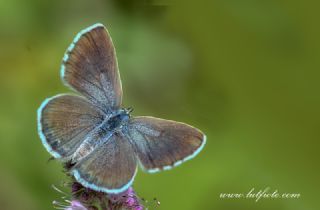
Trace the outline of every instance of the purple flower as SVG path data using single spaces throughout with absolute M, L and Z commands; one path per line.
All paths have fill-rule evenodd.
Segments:
M 75 200 L 74 200 L 70 202 L 71 206 L 68 207 L 64 210 L 88 210 L 87 208 L 82 205 L 79 201 Z
M 129 206 L 133 206 L 135 203 L 136 202 L 134 198 L 132 197 L 128 197 L 126 201 L 126 204 Z
M 125 192 L 124 199 L 125 197 L 124 207 L 127 207 L 128 209 L 139 210 L 143 210 L 143 206 L 141 206 L 139 202 L 139 198 L 136 195 L 132 187 L 131 187 Z
M 136 194 L 132 187 L 131 187 L 126 191 L 122 193 L 116 194 L 107 194 L 102 192 L 98 192 L 83 186 L 77 182 L 73 182 L 69 185 L 71 188 L 71 196 L 70 200 L 65 198 L 69 195 L 56 187 L 53 186 L 54 189 L 64 195 L 62 202 L 54 201 L 53 203 L 58 209 L 71 210 L 99 210 L 97 209 L 106 210 L 142 210 L 145 208 L 140 203 L 140 198 Z
M 132 187 L 131 186 L 128 190 L 120 194 L 116 194 L 110 195 L 108 196 L 112 206 L 120 206 L 123 208 L 121 209 L 136 210 L 143 210 L 143 206 L 139 204 L 139 199 L 135 193 Z

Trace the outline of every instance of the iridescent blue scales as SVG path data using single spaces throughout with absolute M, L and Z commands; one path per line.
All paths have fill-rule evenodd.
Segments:
M 79 33 L 65 53 L 61 69 L 61 76 L 64 83 L 80 95 L 62 94 L 46 99 L 38 110 L 38 127 L 39 135 L 45 148 L 55 158 L 65 162 L 71 161 L 73 166 L 70 171 L 78 182 L 85 186 L 94 190 L 109 193 L 120 193 L 128 189 L 132 184 L 139 165 L 146 171 L 151 173 L 172 168 L 197 155 L 205 145 L 206 137 L 201 131 L 187 124 L 151 117 L 134 117 L 130 115 L 131 109 L 122 108 L 122 90 L 115 50 L 110 36 L 103 24 L 95 24 Z

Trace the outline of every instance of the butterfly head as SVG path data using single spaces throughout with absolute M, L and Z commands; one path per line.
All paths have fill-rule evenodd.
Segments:
M 120 109 L 118 116 L 120 117 L 121 121 L 125 123 L 127 121 L 130 119 L 131 115 L 130 115 L 133 110 L 133 108 L 131 107 L 126 108 Z
M 121 121 L 124 122 L 128 121 L 130 118 L 130 112 L 125 108 L 120 110 L 119 109 L 119 113 L 118 116 Z

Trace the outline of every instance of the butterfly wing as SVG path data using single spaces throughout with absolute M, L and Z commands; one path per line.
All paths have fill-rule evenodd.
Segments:
M 84 139 L 89 132 L 102 122 L 103 118 L 100 112 L 90 103 L 83 97 L 71 95 L 57 95 L 44 101 L 38 110 L 38 132 L 43 144 L 50 154 L 56 158 L 65 158 L 71 156 Z
M 61 69 L 61 75 L 62 79 L 66 85 L 71 87 L 86 97 L 99 108 L 105 111 L 110 109 L 120 107 L 122 100 L 122 90 L 120 77 L 117 62 L 115 50 L 111 39 L 105 27 L 101 24 L 96 24 L 81 31 L 76 37 L 65 53 Z
M 165 120 L 152 117 L 135 117 L 131 119 L 128 129 L 128 134 L 131 141 L 135 146 L 138 157 L 142 167 L 148 172 L 153 173 L 162 170 L 166 170 L 178 165 L 187 160 L 191 159 L 201 151 L 205 144 L 206 138 L 202 132 L 195 128 L 186 124 L 173 121 Z
M 94 150 L 94 151 L 82 160 L 75 165 L 71 171 L 75 178 L 79 182 L 86 187 L 98 191 L 109 193 L 119 193 L 127 190 L 132 183 L 136 174 L 137 164 L 136 157 L 133 148 L 125 136 L 119 133 L 115 133 L 102 145 Z

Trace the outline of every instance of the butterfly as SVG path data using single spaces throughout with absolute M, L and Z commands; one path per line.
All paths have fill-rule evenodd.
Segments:
M 183 123 L 146 116 L 131 117 L 132 108 L 122 108 L 122 88 L 116 55 L 112 40 L 105 26 L 99 23 L 91 26 L 78 33 L 64 55 L 61 68 L 61 77 L 64 84 L 76 92 L 76 94 L 60 94 L 47 99 L 39 107 L 37 115 L 39 136 L 46 150 L 55 158 L 65 162 L 72 161 L 70 172 L 76 180 L 86 187 L 97 191 L 116 194 L 126 190 L 132 185 L 139 164 L 146 172 L 152 173 L 170 169 L 196 156 L 205 145 L 206 137 L 201 131 L 189 125 Z

